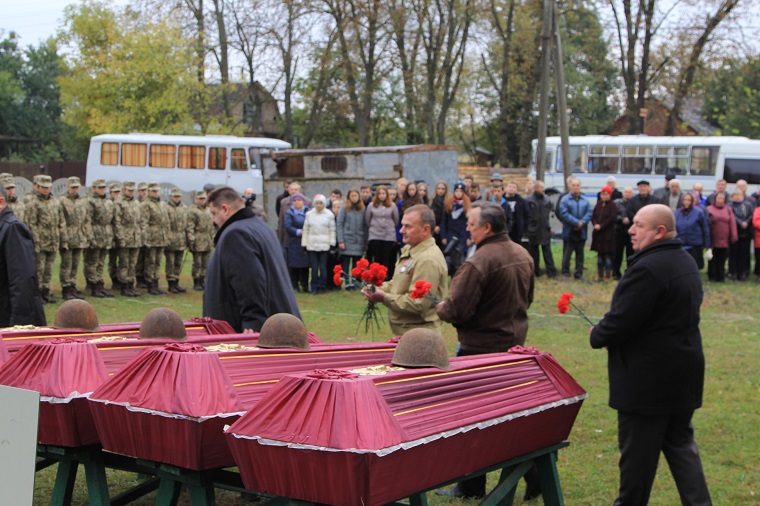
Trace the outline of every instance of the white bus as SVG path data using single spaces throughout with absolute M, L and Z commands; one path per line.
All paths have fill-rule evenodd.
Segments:
M 89 187 L 95 180 L 148 182 L 155 181 L 176 186 L 186 192 L 203 189 L 204 184 L 227 185 L 241 192 L 251 186 L 259 197 L 263 191 L 262 158 L 272 151 L 292 148 L 291 144 L 277 139 L 209 135 L 203 136 L 167 135 L 135 133 L 131 134 L 106 134 L 93 137 L 90 142 L 86 171 L 86 183 Z
M 572 171 L 582 182 L 584 194 L 595 199 L 596 194 L 606 183 L 608 176 L 614 175 L 618 190 L 628 186 L 635 188 L 638 181 L 644 179 L 650 181 L 653 189 L 664 186 L 664 175 L 673 174 L 681 181 L 683 190 L 691 190 L 694 183 L 702 182 L 704 194 L 712 193 L 718 180 L 725 179 L 729 184 L 743 178 L 751 185 L 760 185 L 760 141 L 741 137 L 710 137 L 688 136 L 668 137 L 642 136 L 571 136 L 569 140 Z M 564 191 L 564 178 L 560 145 L 561 137 L 547 137 L 544 176 L 546 187 Z M 537 140 L 533 140 L 532 150 L 531 176 L 535 177 Z

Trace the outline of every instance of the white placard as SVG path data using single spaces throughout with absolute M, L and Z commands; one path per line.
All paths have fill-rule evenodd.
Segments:
M 0 386 L 0 490 L 2 490 L 3 504 L 24 505 L 33 503 L 39 408 L 40 393 L 33 391 L 4 386 Z

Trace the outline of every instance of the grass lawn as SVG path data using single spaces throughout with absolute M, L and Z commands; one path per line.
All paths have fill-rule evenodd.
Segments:
M 706 284 L 701 327 L 707 366 L 703 408 L 695 412 L 694 427 L 714 505 L 741 505 L 760 504 L 758 453 L 760 446 L 757 427 L 760 423 L 760 378 L 757 371 L 760 358 L 760 334 L 758 327 L 760 283 L 753 281 Z M 607 406 L 608 389 L 605 352 L 591 349 L 588 343 L 588 328 L 584 321 L 572 314 L 560 315 L 555 307 L 560 294 L 568 290 L 575 295 L 574 300 L 596 321 L 606 312 L 615 284 L 594 283 L 596 254 L 586 253 L 587 272 L 585 281 L 538 279 L 534 302 L 529 312 L 531 321 L 527 344 L 554 355 L 589 393 L 570 436 L 570 447 L 560 452 L 559 472 L 567 505 L 612 505 L 617 489 L 617 461 L 616 412 Z M 357 334 L 357 322 L 364 306 L 364 299 L 356 292 L 337 291 L 318 296 L 298 294 L 298 302 L 307 327 L 327 342 L 366 341 L 374 337 Z M 153 307 L 171 307 L 185 319 L 202 314 L 202 294 L 190 291 L 184 295 L 144 296 L 140 298 L 88 299 L 96 309 L 101 323 L 138 321 Z M 678 494 L 663 457 L 649 504 L 666 506 L 679 504 Z M 37 474 L 35 504 L 49 504 L 56 465 Z M 109 471 L 109 482 L 113 494 L 137 482 L 131 474 Z M 80 470 L 74 497 L 74 504 L 87 504 L 84 475 Z M 245 504 L 236 494 L 217 490 L 217 504 Z M 452 353 L 456 344 L 456 331 L 449 325 L 444 325 L 444 337 Z M 439 498 L 431 494 L 428 501 L 433 505 L 458 504 L 464 501 Z M 58 304 L 45 306 L 48 322 L 52 323 Z M 373 340 L 382 341 L 391 337 L 387 324 Z M 182 280 L 185 287 L 192 285 L 187 261 Z M 155 492 L 136 504 L 154 504 Z M 61 291 L 56 278 L 53 283 L 56 296 Z M 190 504 L 189 496 L 183 495 L 182 504 Z M 555 249 L 555 261 L 561 258 Z M 495 483 L 496 475 L 488 477 Z

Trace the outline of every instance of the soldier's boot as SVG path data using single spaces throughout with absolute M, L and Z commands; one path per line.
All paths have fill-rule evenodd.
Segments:
M 138 293 L 131 289 L 131 284 L 129 283 L 120 283 L 120 294 L 124 296 L 131 297 L 141 296 L 142 295 Z
M 148 288 L 148 284 L 143 276 L 136 276 L 136 281 L 137 279 L 136 286 L 137 288 L 146 289 Z
M 115 297 L 115 295 L 105 290 L 103 282 L 99 282 L 101 283 L 98 283 L 97 288 L 98 292 L 102 294 L 104 297 L 111 298 Z
M 130 283 L 128 286 L 128 290 L 134 295 L 131 296 L 137 297 L 141 297 L 142 295 L 141 293 L 135 290 L 135 288 L 134 283 Z
M 118 280 L 118 279 L 111 278 L 112 282 L 112 286 L 111 289 L 114 290 L 120 290 L 121 288 L 121 284 Z
M 67 286 L 62 288 L 62 299 L 65 300 L 71 300 L 78 299 L 77 295 L 74 293 L 73 288 L 72 286 Z
M 195 277 L 194 280 L 193 290 L 198 291 L 203 291 L 202 280 L 202 278 Z
M 52 294 L 49 288 L 43 288 L 45 289 L 41 289 L 41 293 L 43 301 L 46 303 L 54 303 L 59 302 L 52 295 Z
M 186 293 L 187 291 L 188 290 L 184 288 L 179 285 L 179 281 L 178 279 L 174 281 L 174 287 L 176 291 L 176 292 L 173 293 Z
M 167 280 L 168 284 L 168 290 L 170 293 L 177 294 L 181 292 L 178 289 L 177 281 L 175 280 Z
M 83 294 L 83 292 L 76 288 L 76 286 L 72 286 L 72 292 L 76 295 L 81 297 L 78 298 L 82 299 L 86 298 L 82 296 Z
M 97 283 L 91 284 L 93 283 L 88 283 L 88 287 L 91 291 L 91 296 L 98 298 L 104 298 L 107 296 L 103 294 L 98 290 L 98 285 Z
M 84 300 L 86 298 L 82 293 L 81 291 L 77 290 L 75 285 L 72 285 L 68 288 L 70 288 L 70 295 L 71 295 L 76 299 Z
M 166 294 L 166 292 L 160 289 L 158 283 L 148 282 L 145 283 L 148 285 L 148 293 L 152 295 L 162 295 Z

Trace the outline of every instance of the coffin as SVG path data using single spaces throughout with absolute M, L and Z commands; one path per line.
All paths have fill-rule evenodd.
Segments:
M 88 397 L 102 445 L 107 451 L 195 470 L 210 469 L 235 465 L 224 436 L 223 427 L 234 422 L 286 374 L 326 367 L 352 368 L 390 362 L 396 344 L 380 343 L 313 345 L 309 351 L 282 349 L 211 353 L 199 346 L 176 343 L 162 349 L 146 349 Z
M 38 443 L 60 446 L 75 447 L 98 443 L 99 439 L 86 398 L 107 379 L 144 349 L 175 342 L 169 339 L 137 339 L 134 330 L 127 330 L 122 333 L 113 330 L 106 338 L 98 335 L 80 334 L 76 337 L 53 337 L 49 334 L 43 339 L 37 339 L 17 352 L 4 364 L 0 365 L 0 384 L 37 391 L 41 394 Z M 198 334 L 189 336 L 186 342 L 205 345 L 212 350 L 255 350 L 258 340 L 258 333 L 250 334 Z M 317 336 L 310 332 L 310 341 L 321 342 Z
M 9 360 L 10 356 L 8 352 L 5 344 L 3 340 L 1 338 L 0 340 L 0 366 L 1 366 L 6 362 Z
M 111 338 L 138 337 L 141 322 L 127 322 L 125 323 L 103 324 L 99 326 L 98 330 L 93 332 L 77 329 L 58 329 L 51 327 L 20 326 L 0 329 L 0 337 L 4 342 L 8 352 L 12 355 L 27 344 L 52 339 L 71 337 L 105 339 Z M 207 317 L 200 317 L 184 320 L 189 339 L 199 335 L 235 334 L 235 330 L 225 321 L 212 319 Z
M 375 377 L 337 371 L 317 371 L 286 376 L 225 432 L 247 489 L 299 500 L 332 505 L 383 505 L 475 471 L 565 440 L 568 436 L 586 393 L 550 355 L 519 347 L 510 353 L 453 358 L 449 372 L 431 368 L 402 370 Z

